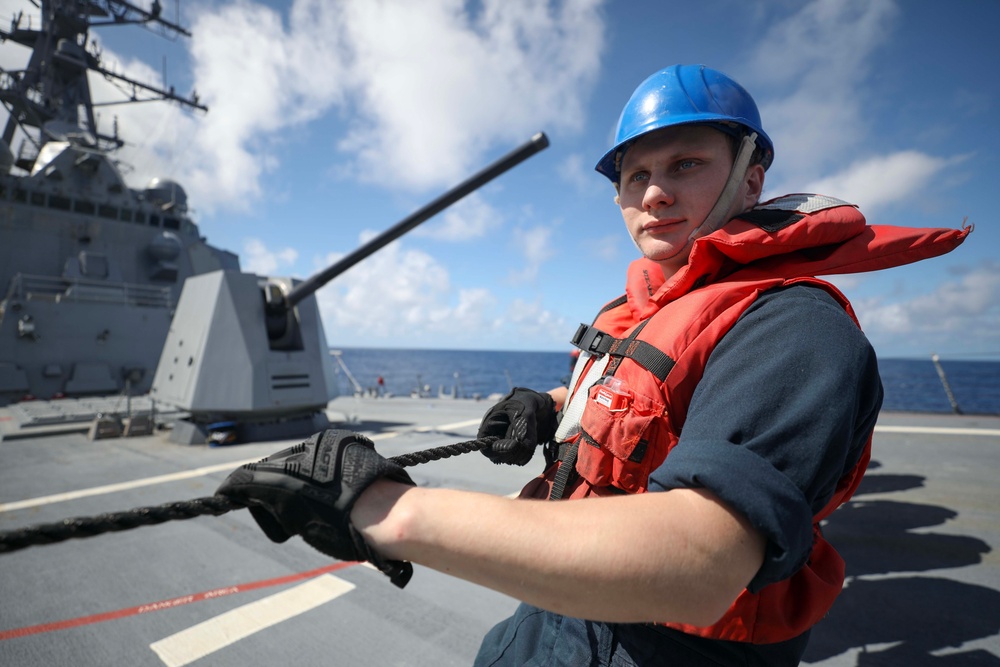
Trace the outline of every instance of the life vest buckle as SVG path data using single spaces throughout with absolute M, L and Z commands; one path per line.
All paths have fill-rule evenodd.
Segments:
M 609 335 L 591 326 L 584 324 L 580 324 L 576 332 L 571 339 L 571 344 L 585 352 L 595 356 L 603 356 L 609 349 L 614 339 Z

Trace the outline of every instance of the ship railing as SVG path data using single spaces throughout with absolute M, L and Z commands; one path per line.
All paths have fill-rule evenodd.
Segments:
M 6 299 L 33 300 L 43 300 L 58 302 L 116 303 L 124 305 L 170 309 L 175 305 L 170 288 L 119 282 L 110 282 L 78 278 L 60 278 L 19 273 L 12 278 Z

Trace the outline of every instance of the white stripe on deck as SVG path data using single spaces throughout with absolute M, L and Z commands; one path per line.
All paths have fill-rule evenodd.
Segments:
M 288 590 L 237 608 L 153 643 L 150 647 L 167 667 L 183 667 L 221 649 L 264 629 L 308 611 L 354 589 L 354 585 L 327 573 Z
M 874 429 L 876 433 L 903 433 L 937 435 L 959 435 L 993 437 L 1000 437 L 1000 429 L 968 428 L 940 427 L 904 426 L 877 426 Z
M 258 461 L 261 457 L 253 458 L 152 477 L 86 489 L 0 504 L 0 513 L 23 509 L 159 484 L 172 482 L 204 476 L 218 472 L 232 470 L 244 464 Z M 1000 437 L 1000 429 L 939 427 L 876 425 L 875 433 L 918 434 L 964 436 Z M 481 421 L 477 419 L 430 427 L 420 427 L 406 431 L 387 432 L 368 436 L 373 441 L 392 438 L 407 432 L 447 431 L 477 424 Z
M 465 421 L 435 426 L 425 426 L 403 429 L 380 434 L 375 436 L 368 436 L 373 440 L 390 438 L 395 436 L 413 432 L 418 433 L 425 433 L 439 431 L 447 431 L 474 425 L 478 426 L 482 420 L 480 419 L 474 419 Z
M 0 513 L 24 509 L 51 504 L 160 484 L 184 480 L 208 475 L 218 472 L 230 471 L 245 464 L 257 462 L 263 457 L 257 457 L 184 471 L 91 488 L 0 504 Z M 438 430 L 443 431 L 479 424 L 479 419 L 432 427 L 421 427 L 404 431 L 375 434 L 367 437 L 374 441 L 386 439 L 408 432 L 416 431 L 421 432 Z M 280 443 L 275 446 L 281 448 Z
M 152 477 L 74 491 L 7 503 L 0 503 L 0 512 L 11 511 L 78 499 L 93 496 L 100 495 L 203 476 L 217 472 L 231 470 L 247 463 L 259 461 L 261 457 L 210 466 Z

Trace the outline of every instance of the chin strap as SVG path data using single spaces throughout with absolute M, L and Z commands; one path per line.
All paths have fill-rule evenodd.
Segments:
M 739 188 L 746 175 L 753 152 L 756 147 L 757 132 L 744 136 L 726 184 L 716 203 L 703 222 L 689 235 L 688 242 L 693 241 L 697 238 L 713 233 L 729 220 L 729 214 Z

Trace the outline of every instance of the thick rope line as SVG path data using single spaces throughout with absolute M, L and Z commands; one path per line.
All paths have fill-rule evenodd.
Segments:
M 233 510 L 242 509 L 245 505 L 219 495 L 183 501 L 173 502 L 156 506 L 136 508 L 121 512 L 107 513 L 92 517 L 76 517 L 53 523 L 36 525 L 0 533 L 0 553 L 8 553 L 31 546 L 57 543 L 71 539 L 89 537 L 111 532 L 130 530 L 141 526 L 154 525 L 170 521 L 183 520 L 205 515 L 219 516 Z M 388 459 L 404 468 L 483 449 L 496 441 L 496 437 L 486 437 L 392 457 Z

